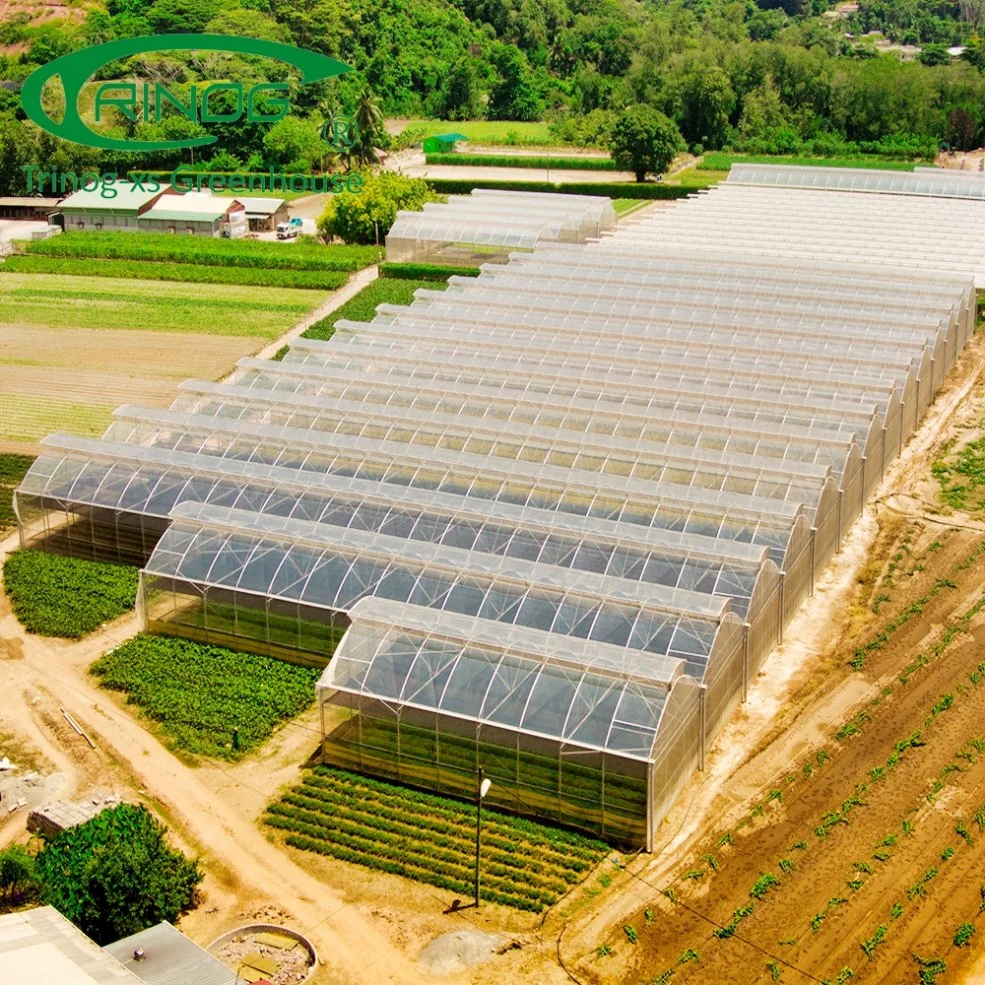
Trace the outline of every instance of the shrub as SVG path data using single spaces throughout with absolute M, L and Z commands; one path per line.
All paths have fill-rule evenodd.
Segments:
M 406 177 L 395 172 L 379 172 L 365 174 L 362 190 L 356 193 L 346 191 L 331 198 L 318 222 L 318 229 L 326 239 L 337 237 L 347 243 L 366 244 L 382 244 L 400 210 L 420 211 L 425 203 L 441 200 L 423 179 Z
M 15 615 L 27 631 L 41 635 L 78 639 L 134 607 L 138 580 L 137 567 L 96 562 L 50 554 L 35 550 L 24 550 L 10 554 L 3 566 L 4 586 Z
M 0 911 L 17 907 L 33 902 L 37 899 L 40 888 L 35 868 L 35 859 L 23 846 L 13 845 L 0 852 Z
M 196 861 L 190 860 L 167 845 L 165 828 L 142 806 L 120 804 L 73 828 L 67 829 L 48 841 L 36 859 L 36 869 L 41 885 L 41 901 L 55 907 L 100 946 L 137 932 L 165 920 L 173 922 L 197 903 L 197 887 L 203 876 Z

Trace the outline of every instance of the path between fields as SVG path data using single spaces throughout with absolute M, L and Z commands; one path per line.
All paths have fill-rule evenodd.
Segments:
M 358 271 L 351 275 L 347 283 L 333 293 L 329 299 L 296 324 L 291 329 L 256 353 L 251 358 L 270 359 L 284 346 L 296 339 L 315 323 L 338 309 L 365 287 L 378 278 L 379 270 L 377 264 Z
M 294 918 L 296 925 L 311 937 L 332 974 L 331 982 L 375 982 L 412 983 L 424 980 L 381 932 L 373 927 L 335 891 L 306 872 L 260 834 L 249 817 L 236 812 L 204 774 L 185 765 L 110 698 L 86 679 L 86 667 L 109 647 L 139 631 L 137 615 L 126 616 L 76 644 L 24 634 L 4 597 L 0 597 L 0 642 L 6 648 L 6 659 L 0 659 L 0 694 L 21 695 L 37 692 L 50 695 L 54 706 L 66 709 L 93 739 L 102 754 L 116 757 L 146 796 L 160 802 L 177 823 L 180 833 L 229 870 L 233 879 L 247 889 L 237 895 L 248 899 L 253 888 L 256 900 L 270 899 Z M 28 734 L 41 742 L 60 768 L 71 768 L 54 743 L 46 740 L 26 701 L 18 711 L 4 709 L 4 720 L 20 718 L 29 724 Z

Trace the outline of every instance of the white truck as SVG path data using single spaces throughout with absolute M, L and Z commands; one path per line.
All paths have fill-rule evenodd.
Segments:
M 302 220 L 299 218 L 293 218 L 286 222 L 282 222 L 277 225 L 276 230 L 276 236 L 278 240 L 296 238 L 302 230 Z

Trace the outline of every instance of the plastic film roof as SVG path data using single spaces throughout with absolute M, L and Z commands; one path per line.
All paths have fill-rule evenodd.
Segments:
M 521 251 L 475 278 L 452 278 L 446 291 L 421 290 L 410 306 L 381 305 L 371 322 L 341 321 L 329 342 L 298 339 L 281 363 L 244 358 L 228 382 L 188 381 L 169 410 L 122 407 L 102 439 L 50 438 L 17 493 L 50 508 L 144 517 L 161 536 L 144 572 L 152 584 L 213 588 L 352 620 L 320 686 L 623 755 L 649 758 L 667 696 L 682 674 L 702 681 L 721 652 L 734 652 L 766 589 L 801 564 L 823 523 L 836 540 L 861 506 L 860 457 L 870 489 L 955 361 L 974 324 L 974 276 L 982 255 L 977 199 L 910 190 L 918 179 L 957 189 L 953 180 L 878 173 L 870 188 L 890 180 L 892 194 L 831 188 L 837 176 L 786 175 L 784 188 L 760 170 L 746 184 L 739 168 L 724 187 L 613 227 L 608 199 L 483 191 L 397 219 L 408 228 Z
M 668 689 L 621 672 L 620 652 L 594 645 L 590 653 L 570 654 L 552 644 L 552 638 L 533 633 L 504 635 L 498 625 L 449 617 L 438 631 L 421 619 L 416 608 L 374 599 L 356 603 L 353 622 L 320 684 L 320 689 L 351 691 L 386 701 L 563 742 L 578 747 L 603 751 L 645 761 L 650 759 Z

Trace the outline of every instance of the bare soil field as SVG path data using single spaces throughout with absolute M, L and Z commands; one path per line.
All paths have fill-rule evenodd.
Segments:
M 241 336 L 211 336 L 103 329 L 68 329 L 13 325 L 5 326 L 0 358 L 0 449 L 36 453 L 38 440 L 55 430 L 98 436 L 109 423 L 113 409 L 125 403 L 165 407 L 174 399 L 178 382 L 191 378 L 218 379 L 230 370 L 237 359 L 257 350 L 262 340 Z

